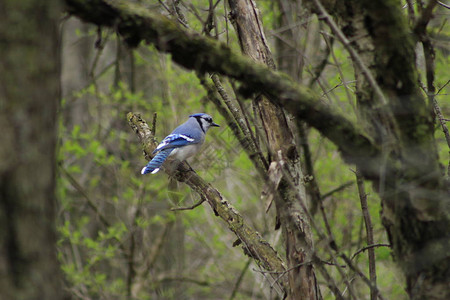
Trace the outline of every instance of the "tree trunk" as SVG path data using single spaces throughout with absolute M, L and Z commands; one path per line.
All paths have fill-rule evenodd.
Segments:
M 376 80 L 375 84 L 364 74 L 353 56 L 355 71 L 359 117 L 365 128 L 383 148 L 383 157 L 394 157 L 398 165 L 394 170 L 386 171 L 392 166 L 386 161 L 380 165 L 380 171 L 373 181 L 374 187 L 379 193 L 382 199 L 382 220 L 393 248 L 393 254 L 404 273 L 407 281 L 407 291 L 412 299 L 449 299 L 450 258 L 448 250 L 450 246 L 449 230 L 450 226 L 450 202 L 438 164 L 438 156 L 435 145 L 432 117 L 424 98 L 419 88 L 415 62 L 414 43 L 410 29 L 406 25 L 399 1 L 351 1 L 344 3 L 337 2 L 327 8 L 338 20 L 340 27 L 363 63 L 373 75 Z M 375 92 L 376 84 L 381 88 L 386 99 L 380 99 Z M 316 5 L 316 11 L 320 16 L 325 13 Z M 434 4 L 430 2 L 430 10 Z
M 290 289 L 287 294 L 292 299 L 318 299 L 319 295 L 314 270 L 309 255 L 313 247 L 312 233 L 306 216 L 300 205 L 299 200 L 306 202 L 304 186 L 301 182 L 302 174 L 298 152 L 295 143 L 293 134 L 288 124 L 286 114 L 282 107 L 273 103 L 264 94 L 256 97 L 253 104 L 257 107 L 260 115 L 272 161 L 276 162 L 280 159 L 279 154 L 281 152 L 281 158 L 286 164 L 283 168 L 281 181 L 278 187 L 279 196 L 275 198 L 277 213 L 283 232 L 289 273 L 287 275 Z M 264 34 L 261 17 L 254 1 L 250 0 L 230 0 L 231 18 L 233 24 L 236 29 L 242 52 L 250 57 L 256 62 L 265 64 L 275 70 L 275 64 Z
M 63 299 L 62 283 L 56 254 L 55 215 L 55 150 L 57 138 L 57 108 L 60 95 L 59 86 L 60 63 L 58 49 L 58 30 L 57 23 L 60 16 L 60 7 L 58 1 L 19 1 L 7 0 L 0 3 L 0 51 L 1 55 L 0 70 L 1 83 L 0 92 L 0 160 L 0 289 L 3 299 Z

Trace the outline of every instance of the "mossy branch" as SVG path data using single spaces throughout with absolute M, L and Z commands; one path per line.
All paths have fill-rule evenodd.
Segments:
M 178 161 L 172 162 L 169 161 L 169 167 L 164 169 L 166 173 L 180 181 L 186 183 L 190 188 L 198 193 L 211 207 L 215 214 L 223 220 L 231 231 L 238 237 L 239 242 L 243 244 L 244 253 L 255 260 L 259 265 L 267 271 L 278 273 L 282 273 L 286 271 L 282 260 L 268 242 L 263 239 L 258 232 L 253 229 L 246 223 L 241 215 L 227 200 L 223 198 L 219 191 L 205 181 L 191 168 L 186 163 L 182 163 L 177 166 Z M 130 113 L 126 114 L 130 126 L 135 132 L 143 145 L 144 152 L 147 159 L 151 158 L 147 154 L 152 152 L 156 147 L 157 143 L 151 130 L 146 121 L 141 118 L 139 114 Z M 281 280 L 277 283 L 284 292 L 286 289 L 286 284 Z
M 380 155 L 380 148 L 352 122 L 320 100 L 320 96 L 310 89 L 304 86 L 298 86 L 286 75 L 272 70 L 264 65 L 253 62 L 248 58 L 232 50 L 224 44 L 210 38 L 205 37 L 180 27 L 167 18 L 136 4 L 120 0 L 66 0 L 68 12 L 84 20 L 98 25 L 115 27 L 129 45 L 136 46 L 142 41 L 152 44 L 160 51 L 170 53 L 174 61 L 188 69 L 196 71 L 201 74 L 213 72 L 231 77 L 242 83 L 241 90 L 247 94 L 256 93 L 264 93 L 273 101 L 277 102 L 283 106 L 299 120 L 303 120 L 318 130 L 338 146 L 344 157 L 348 162 L 358 164 L 366 177 L 377 177 Z

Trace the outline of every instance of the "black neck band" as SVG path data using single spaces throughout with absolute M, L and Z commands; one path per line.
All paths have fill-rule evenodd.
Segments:
M 196 119 L 200 126 L 203 132 L 206 133 L 204 128 L 203 125 L 202 121 L 201 120 L 200 121 L 201 117 L 196 117 Z

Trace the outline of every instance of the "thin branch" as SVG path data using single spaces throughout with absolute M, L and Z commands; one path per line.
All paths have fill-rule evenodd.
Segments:
M 387 247 L 391 248 L 391 245 L 389 244 L 380 243 L 378 244 L 373 244 L 366 246 L 362 248 L 357 251 L 352 255 L 351 260 L 353 260 L 356 256 L 362 252 L 372 248 L 379 247 Z
M 251 127 L 249 119 L 252 114 L 245 109 L 244 103 L 245 99 L 242 98 L 236 85 L 235 81 L 231 80 L 230 84 L 232 88 L 238 104 L 240 108 L 246 124 L 249 130 L 250 136 L 253 141 L 255 145 L 256 149 L 258 149 L 259 155 L 263 158 L 261 158 L 267 170 L 268 166 L 268 163 L 266 158 L 265 158 L 261 147 L 260 138 L 258 138 L 262 135 L 258 135 L 259 130 L 262 130 L 261 126 L 257 126 L 260 122 L 259 118 L 254 118 L 252 123 L 254 127 L 254 133 Z M 252 113 L 256 112 L 256 107 L 252 104 L 252 110 L 255 109 Z
M 182 281 L 191 283 L 196 284 L 202 286 L 209 286 L 211 285 L 208 281 L 204 280 L 198 280 L 191 277 L 185 277 L 179 276 L 177 277 L 165 277 L 159 278 L 158 277 L 157 282 L 176 281 Z
M 344 88 L 346 95 L 348 99 L 348 102 L 356 113 L 356 109 L 354 103 L 353 98 L 350 92 L 350 87 L 349 89 L 348 83 L 352 83 L 352 81 L 346 82 L 345 76 L 343 71 L 341 67 L 341 65 L 335 55 L 330 39 L 329 39 L 327 34 L 322 34 L 327 46 L 330 50 L 330 53 L 332 58 L 336 65 L 336 67 L 340 76 L 340 79 Z
M 235 284 L 232 292 L 229 298 L 229 300 L 233 300 L 234 299 L 241 284 L 244 276 L 248 269 L 252 260 L 253 259 L 248 259 L 248 260 L 241 272 Z
M 333 36 L 329 36 L 329 46 L 327 43 L 327 47 L 325 47 L 324 53 L 321 61 L 314 69 L 314 73 L 311 72 L 312 77 L 309 83 L 308 84 L 309 87 L 312 87 L 315 82 L 320 78 L 322 74 L 329 62 L 329 58 L 331 51 L 333 48 L 334 42 L 335 40 Z
M 449 130 L 446 124 L 446 120 L 444 117 L 435 97 L 433 97 L 433 106 L 436 114 L 438 118 L 445 136 L 449 149 L 450 151 L 450 135 Z M 450 162 L 449 160 L 447 176 L 450 176 Z
M 174 10 L 175 10 L 177 17 L 177 19 L 184 27 L 189 28 L 188 22 L 187 21 L 184 15 L 179 7 L 180 0 L 176 0 L 174 1 L 173 2 Z
M 138 208 L 135 213 L 134 215 L 132 228 L 130 232 L 130 243 L 129 254 L 127 264 L 128 269 L 127 272 L 126 289 L 127 299 L 132 299 L 132 286 L 136 275 L 135 266 L 135 248 L 136 250 L 135 232 L 137 227 L 136 224 L 136 220 L 137 218 L 140 214 L 140 209 Z
M 186 28 L 190 28 L 189 27 L 184 16 L 181 12 L 178 7 L 178 3 L 174 4 L 174 10 L 176 14 L 176 16 L 175 16 L 178 22 Z M 169 14 L 174 15 L 174 13 L 163 1 L 159 0 L 158 1 Z
M 157 112 L 154 112 L 152 120 L 152 125 L 150 129 L 150 130 L 155 137 L 156 134 L 156 128 L 157 116 Z
M 448 9 L 450 9 L 450 5 L 448 5 L 440 1 L 437 1 L 438 4 Z
M 153 241 L 151 249 L 150 248 L 148 254 L 145 258 L 145 262 L 144 263 L 145 267 L 139 274 L 141 278 L 148 278 L 148 276 L 162 249 L 167 236 L 169 233 L 174 223 L 173 221 L 166 223 L 164 229 L 154 241 Z
M 60 164 L 59 168 L 62 172 L 64 176 L 68 179 L 71 184 L 86 200 L 88 205 L 95 213 L 98 217 L 101 223 L 107 228 L 112 226 L 112 225 L 101 212 L 100 210 L 94 202 L 89 196 L 85 190 L 73 176 Z M 122 252 L 122 253 L 127 260 L 130 258 L 130 253 L 128 253 L 128 249 L 125 248 L 123 241 L 119 240 L 116 236 L 112 238 L 118 243 L 118 246 Z
M 220 96 L 216 88 L 202 76 L 198 76 L 200 82 L 203 86 L 207 92 L 208 98 L 216 107 L 216 108 L 225 119 L 229 128 L 230 128 L 242 147 L 247 153 L 255 166 L 256 170 L 263 174 L 267 168 L 267 163 L 262 153 L 256 146 L 249 135 L 245 135 L 236 121 L 234 117 L 224 104 L 224 101 L 220 100 L 222 96 Z
M 413 24 L 415 22 L 414 5 L 411 0 L 406 0 L 406 4 L 404 8 L 407 8 L 408 13 L 408 17 L 411 23 Z
M 116 34 L 116 50 L 115 67 L 114 72 L 113 87 L 114 89 L 118 89 L 119 85 L 120 80 L 121 82 L 121 77 L 120 62 L 122 55 L 122 41 L 120 38 L 119 34 Z
M 88 73 L 94 85 L 96 85 L 96 82 L 95 71 L 97 67 L 100 58 L 102 54 L 106 44 L 109 40 L 110 34 L 106 34 L 105 38 L 102 37 L 102 31 L 100 25 L 97 29 L 97 39 L 95 43 L 95 48 L 97 49 L 96 54 L 93 61 L 90 69 Z
M 130 61 L 130 72 L 129 79 L 128 79 L 130 83 L 130 92 L 134 94 L 135 92 L 136 94 L 136 59 L 134 56 L 134 50 L 130 48 L 129 50 L 128 48 L 128 54 Z
M 192 210 L 199 206 L 204 202 L 207 200 L 203 198 L 202 198 L 200 200 L 191 206 L 187 207 L 174 207 L 169 210 L 173 211 L 177 211 L 188 210 Z
M 368 207 L 367 199 L 367 195 L 365 191 L 365 187 L 363 178 L 361 174 L 357 168 L 355 173 L 358 189 L 359 195 L 366 231 L 367 244 L 370 245 L 374 244 L 373 227 Z M 369 270 L 369 275 L 371 283 L 370 290 L 371 296 L 370 294 L 371 300 L 376 300 L 378 292 L 372 287 L 376 286 L 376 272 L 375 253 L 373 248 L 368 248 Z
M 439 95 L 442 90 L 450 83 L 450 80 L 449 80 L 442 86 L 441 86 L 435 96 Z
M 381 300 L 385 300 L 385 298 L 381 295 L 379 290 L 377 286 L 372 284 L 372 282 L 361 272 L 359 268 L 354 265 L 351 261 L 345 254 L 341 253 L 339 256 L 343 259 L 350 268 L 351 269 L 357 274 L 358 274 L 361 279 L 369 286 L 372 291 L 372 289 L 377 292 L 377 297 Z
M 336 193 L 344 189 L 353 185 L 354 183 L 354 181 L 349 181 L 345 183 L 330 191 L 326 193 L 321 196 L 322 199 L 325 199 L 329 197 L 335 193 Z
M 259 168 L 263 167 L 265 168 L 258 171 L 263 172 L 268 169 L 268 164 L 263 155 L 261 149 L 258 149 L 254 136 L 251 129 L 246 121 L 244 116 L 244 112 L 235 106 L 232 102 L 228 94 L 223 87 L 221 83 L 220 78 L 217 74 L 212 74 L 211 78 L 217 90 L 227 107 L 233 117 L 235 122 L 239 125 L 245 137 L 245 139 L 248 144 L 244 149 L 248 152 L 250 156 L 257 155 L 261 163 L 255 166 Z
M 88 206 L 92 209 L 99 218 L 102 224 L 106 227 L 110 227 L 111 225 L 109 221 L 106 218 L 101 212 L 100 210 L 94 202 L 89 196 L 85 190 L 71 174 L 70 174 L 61 164 L 59 169 L 60 169 L 65 177 L 66 177 L 74 188 L 84 197 L 87 202 Z
M 315 175 L 311 152 L 309 144 L 308 133 L 306 126 L 308 126 L 304 123 L 299 125 L 298 129 L 300 141 L 300 146 L 303 151 L 301 151 L 304 158 L 306 173 L 305 175 L 309 175 L 312 176 L 312 180 L 305 186 L 309 193 L 311 197 L 311 212 L 313 216 L 317 211 L 317 207 L 323 199 L 321 196 L 320 190 L 317 179 Z
M 431 0 L 423 10 L 414 30 L 415 33 L 422 42 L 425 60 L 425 64 L 427 84 L 426 94 L 427 94 L 432 111 L 438 118 L 445 136 L 449 150 L 450 148 L 450 134 L 442 113 L 435 96 L 450 82 L 450 80 L 435 93 L 434 79 L 435 77 L 435 53 L 433 45 L 427 32 L 426 28 L 433 15 L 433 10 L 439 1 Z M 450 177 L 450 163 L 449 161 L 448 170 L 448 174 Z

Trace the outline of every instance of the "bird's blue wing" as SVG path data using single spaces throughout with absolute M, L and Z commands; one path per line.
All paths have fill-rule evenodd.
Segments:
M 196 143 L 194 138 L 190 137 L 189 135 L 179 134 L 170 134 L 161 142 L 153 152 L 153 154 L 159 151 L 161 151 L 165 149 L 182 147 L 190 144 L 194 144 Z

